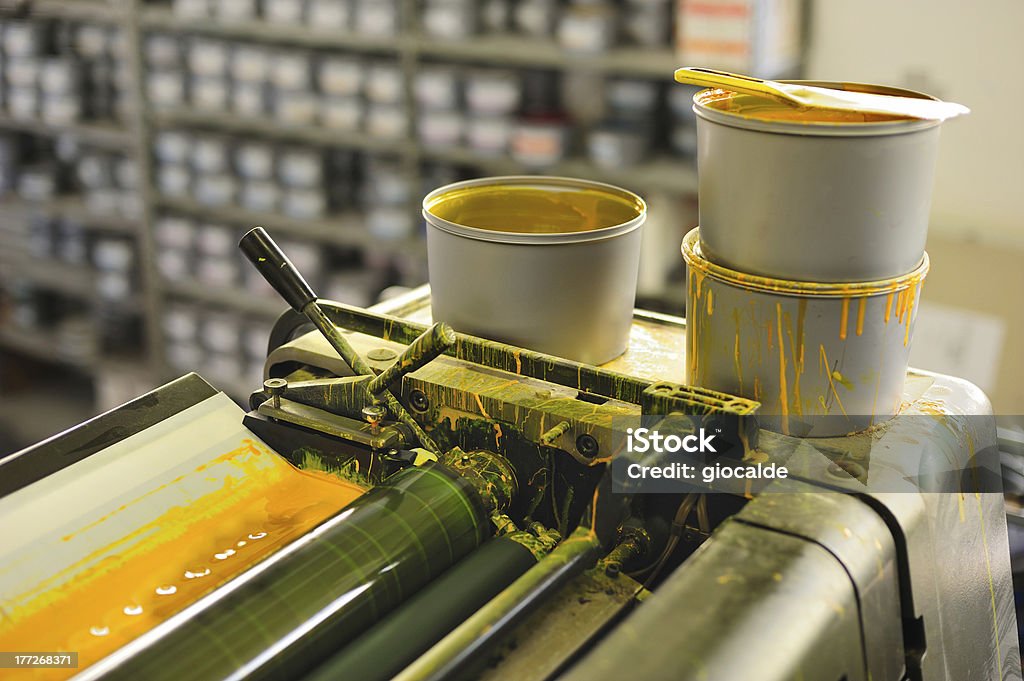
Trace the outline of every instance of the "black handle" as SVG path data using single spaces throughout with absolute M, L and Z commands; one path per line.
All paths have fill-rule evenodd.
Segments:
M 288 258 L 265 230 L 261 227 L 255 227 L 244 235 L 239 242 L 239 248 L 267 281 L 295 311 L 302 312 L 306 305 L 316 300 L 317 296 Z

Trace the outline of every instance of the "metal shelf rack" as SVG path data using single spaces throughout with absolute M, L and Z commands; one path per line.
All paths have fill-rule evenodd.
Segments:
M 142 359 L 157 383 L 168 377 L 161 320 L 168 301 L 185 299 L 262 318 L 273 318 L 284 306 L 241 289 L 215 289 L 190 281 L 164 281 L 155 268 L 157 249 L 152 228 L 157 218 L 166 213 L 240 226 L 263 225 L 274 232 L 334 246 L 408 254 L 425 259 L 425 246 L 420 236 L 387 242 L 372 237 L 358 212 L 346 212 L 317 220 L 298 220 L 279 215 L 258 214 L 232 206 L 213 207 L 159 195 L 151 176 L 153 161 L 152 141 L 155 131 L 172 128 L 223 133 L 290 144 L 355 150 L 398 158 L 415 192 L 423 185 L 423 162 L 441 162 L 479 169 L 482 174 L 521 174 L 535 171 L 509 157 L 488 157 L 468 148 L 436 148 L 423 145 L 413 133 L 396 141 L 313 126 L 290 127 L 268 118 L 246 118 L 222 111 L 209 112 L 190 109 L 154 110 L 144 97 L 147 68 L 143 58 L 143 39 L 150 33 L 209 36 L 246 42 L 360 54 L 398 61 L 405 78 L 407 130 L 417 129 L 412 85 L 424 61 L 587 72 L 668 81 L 678 64 L 673 50 L 619 47 L 600 54 L 569 53 L 552 40 L 540 40 L 514 35 L 481 35 L 458 41 L 442 41 L 420 33 L 417 0 L 400 0 L 401 25 L 396 36 L 380 37 L 351 32 L 321 31 L 305 26 L 281 26 L 262 21 L 228 23 L 177 17 L 168 6 L 136 0 L 26 0 L 10 11 L 0 7 L 0 17 L 32 17 L 103 22 L 117 25 L 124 31 L 133 79 L 131 119 L 121 122 L 83 122 L 61 125 L 0 115 L 0 129 L 48 136 L 69 135 L 99 147 L 127 151 L 140 167 L 142 215 L 138 219 L 94 213 L 82 200 L 68 196 L 46 205 L 6 199 L 0 207 L 70 219 L 91 227 L 132 236 L 141 260 L 141 282 L 135 303 L 144 319 L 146 343 Z M 697 191 L 696 171 L 691 160 L 659 155 L 627 168 L 601 168 L 582 157 L 568 158 L 543 172 L 605 181 L 640 191 L 691 197 Z M 81 294 L 90 290 L 85 275 L 64 268 L 40 267 L 33 276 L 40 284 Z M 61 362 L 66 360 L 50 344 L 33 342 L 0 326 L 0 348 Z M 407 207 L 419 224 L 418 199 Z M 19 273 L 31 273 L 33 267 L 19 267 Z
M 191 200 L 160 197 L 154 201 L 155 207 L 176 213 L 190 215 L 203 219 L 236 225 L 253 226 L 259 225 L 278 233 L 342 247 L 373 248 L 383 252 L 410 252 L 423 255 L 425 247 L 423 240 L 418 238 L 387 240 L 376 239 L 366 231 L 359 213 L 351 212 L 314 220 L 301 220 L 278 214 L 259 213 L 232 206 L 206 206 Z
M 0 116 L 0 129 L 46 136 L 70 135 L 85 143 L 105 148 L 116 149 L 121 149 L 133 144 L 136 140 L 133 132 L 121 126 L 106 122 L 79 122 L 64 124 L 58 124 L 48 123 L 37 119 L 29 120 L 5 116 Z

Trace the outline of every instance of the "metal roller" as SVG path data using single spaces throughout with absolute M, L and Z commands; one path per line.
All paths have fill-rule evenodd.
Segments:
M 465 620 L 517 578 L 537 563 L 541 551 L 529 548 L 524 540 L 540 543 L 528 533 L 518 532 L 490 541 L 430 584 L 358 639 L 315 671 L 306 681 L 331 681 L 344 678 L 358 679 L 362 681 L 387 681 Z
M 487 511 L 471 486 L 444 466 L 428 464 L 399 472 L 298 541 L 88 670 L 83 678 L 173 680 L 184 678 L 203 680 L 243 678 L 262 679 L 290 679 L 307 672 L 480 545 L 491 532 Z

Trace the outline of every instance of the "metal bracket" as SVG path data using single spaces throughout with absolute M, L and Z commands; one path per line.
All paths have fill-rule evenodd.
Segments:
M 742 445 L 744 451 L 757 447 L 759 430 L 755 413 L 760 406 L 758 402 L 699 387 L 666 382 L 657 382 L 644 389 L 641 397 L 642 419 L 646 427 L 653 427 L 665 417 L 675 414 L 702 416 L 702 427 L 714 430 L 720 430 L 728 441 L 735 432 L 737 445 Z
M 410 431 L 400 424 L 376 425 L 357 420 L 289 399 L 280 399 L 276 407 L 271 399 L 260 405 L 257 410 L 259 414 L 280 421 L 300 426 L 376 450 L 401 449 L 412 445 L 415 441 Z

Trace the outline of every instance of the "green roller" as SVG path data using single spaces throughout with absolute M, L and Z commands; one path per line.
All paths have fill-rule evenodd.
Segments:
M 544 549 L 534 548 L 519 536 L 539 545 L 536 539 L 523 531 L 490 541 L 423 589 L 367 632 L 317 669 L 306 681 L 334 681 L 338 679 L 357 679 L 361 681 L 388 681 L 536 563 Z
M 217 680 L 231 678 L 292 679 L 312 669 L 481 544 L 490 532 L 488 517 L 476 491 L 444 465 L 429 465 L 400 471 L 304 537 L 141 638 L 86 671 L 86 678 L 169 680 Z

